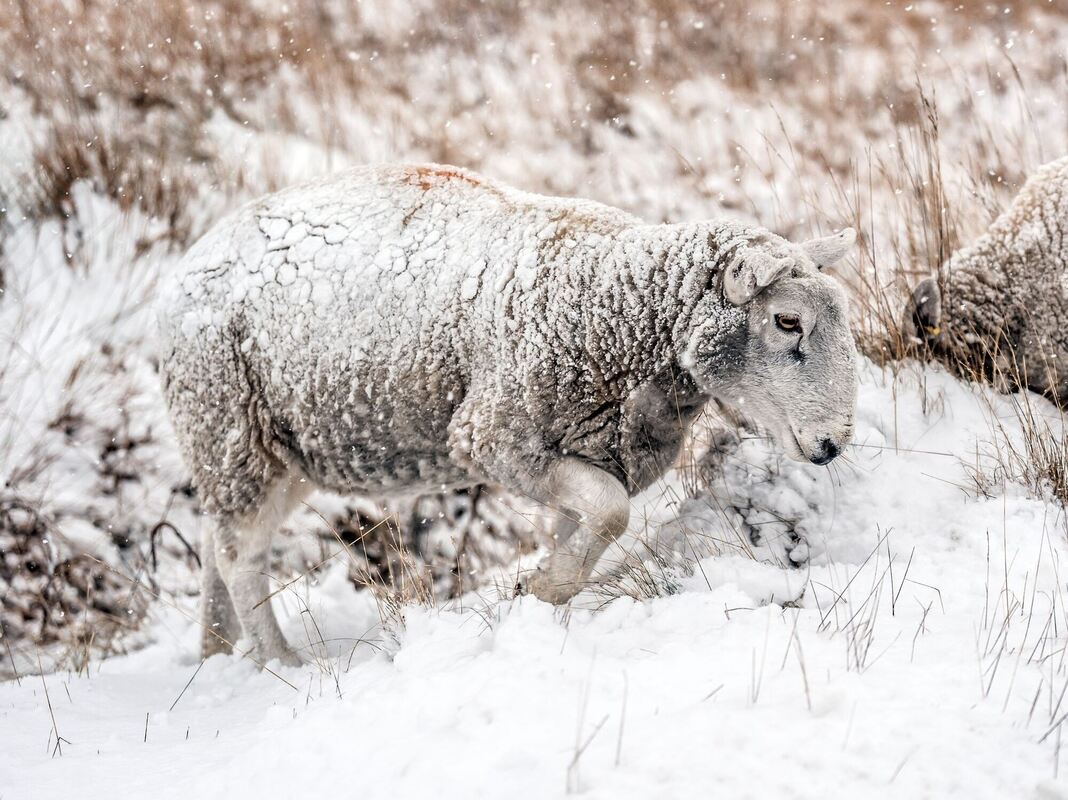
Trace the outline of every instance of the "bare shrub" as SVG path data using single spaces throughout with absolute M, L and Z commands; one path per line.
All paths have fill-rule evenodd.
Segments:
M 106 565 L 74 548 L 32 503 L 9 492 L 0 497 L 0 594 L 0 637 L 4 638 L 11 668 L 16 668 L 11 650 L 31 642 L 42 647 L 62 642 L 68 654 L 59 661 L 66 661 L 75 669 L 83 668 L 91 655 L 114 652 L 123 636 L 138 626 L 147 608 L 147 597 L 117 577 Z

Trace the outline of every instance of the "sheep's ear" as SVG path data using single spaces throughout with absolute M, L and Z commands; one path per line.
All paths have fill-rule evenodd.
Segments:
M 906 338 L 910 338 L 923 342 L 936 340 L 942 332 L 941 294 L 936 281 L 932 278 L 926 278 L 917 285 L 911 295 L 902 319 L 902 331 Z
M 852 247 L 856 238 L 856 234 L 854 228 L 846 228 L 841 231 L 830 236 L 810 240 L 800 245 L 820 269 L 827 267 L 835 263 L 845 256 Z
M 772 283 L 784 272 L 796 264 L 792 258 L 778 258 L 756 247 L 745 247 L 736 257 L 724 273 L 723 282 L 723 291 L 725 299 L 732 304 L 738 306 L 743 305 Z

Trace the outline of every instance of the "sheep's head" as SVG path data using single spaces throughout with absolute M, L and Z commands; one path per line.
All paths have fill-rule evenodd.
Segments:
M 919 282 L 912 293 L 906 306 L 902 321 L 902 334 L 906 341 L 923 344 L 934 344 L 942 339 L 942 320 L 941 293 L 935 280 L 930 277 Z
M 836 281 L 820 271 L 841 258 L 851 247 L 856 236 L 851 229 L 797 246 L 770 234 L 737 250 L 722 277 L 722 297 L 741 317 L 726 340 L 714 332 L 721 324 L 698 325 L 683 356 L 700 387 L 768 428 L 792 458 L 820 464 L 830 463 L 853 437 L 857 385 L 854 342 L 850 330 L 846 295 Z M 732 364 L 728 372 L 721 369 L 724 362 Z

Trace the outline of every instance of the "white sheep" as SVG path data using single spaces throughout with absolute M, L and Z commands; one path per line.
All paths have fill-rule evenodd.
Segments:
M 1044 394 L 1062 405 L 1068 404 L 1068 156 L 1043 166 L 1028 181 L 1012 203 L 977 241 L 955 253 L 940 269 L 937 277 L 920 281 L 907 304 L 903 322 L 905 336 L 928 347 L 932 355 L 958 371 L 991 379 L 1003 388 L 1024 387 Z
M 837 455 L 852 435 L 856 388 L 854 352 L 844 293 L 818 269 L 839 259 L 853 243 L 852 230 L 797 246 L 758 227 L 729 222 L 653 226 L 602 204 L 522 193 L 456 168 L 431 165 L 368 167 L 271 195 L 240 209 L 194 245 L 160 306 L 163 384 L 174 425 L 204 507 L 216 520 L 204 550 L 204 652 L 228 652 L 243 628 L 255 660 L 292 659 L 268 602 L 267 561 L 271 533 L 312 487 L 377 495 L 434 491 L 481 482 L 496 483 L 557 509 L 556 550 L 524 583 L 524 589 L 553 602 L 565 602 L 586 584 L 597 558 L 628 525 L 629 496 L 653 483 L 674 462 L 687 428 L 708 398 L 720 397 L 774 429 L 790 456 L 823 464 Z

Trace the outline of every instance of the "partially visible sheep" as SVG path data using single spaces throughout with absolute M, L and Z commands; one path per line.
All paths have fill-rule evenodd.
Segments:
M 628 527 L 629 497 L 657 480 L 673 464 L 689 425 L 710 396 L 735 405 L 774 429 L 790 456 L 825 465 L 851 439 L 856 390 L 855 353 L 843 291 L 818 269 L 839 259 L 853 243 L 852 231 L 796 246 L 758 227 L 722 222 L 654 226 L 598 203 L 528 195 L 455 168 L 430 166 L 364 168 L 266 197 L 239 210 L 193 246 L 160 307 L 163 385 L 175 428 L 205 507 L 217 524 L 204 549 L 204 652 L 228 651 L 243 629 L 260 664 L 278 656 L 292 660 L 270 607 L 266 560 L 271 534 L 312 486 L 371 495 L 430 492 L 478 483 L 496 483 L 557 510 L 556 551 L 524 583 L 527 592 L 562 603 L 584 587 L 599 556 Z
M 913 291 L 902 321 L 905 336 L 928 347 L 932 355 L 956 370 L 993 380 L 1003 388 L 1023 387 L 1042 393 L 1062 405 L 1068 405 L 1068 156 L 1043 166 L 1031 177 L 1010 206 L 976 242 L 952 255 L 935 278 L 924 279 Z

